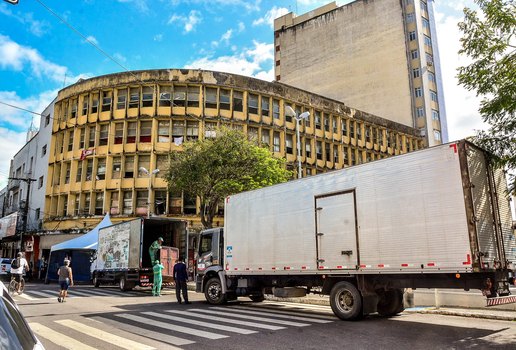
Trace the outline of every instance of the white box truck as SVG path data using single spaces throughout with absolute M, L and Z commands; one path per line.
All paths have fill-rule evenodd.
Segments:
M 163 285 L 170 285 L 173 281 L 173 266 L 177 261 L 179 254 L 178 246 L 187 239 L 187 226 L 186 221 L 167 218 L 138 218 L 133 220 L 122 222 L 100 229 L 98 235 L 98 245 L 96 255 L 92 265 L 92 278 L 94 286 L 98 287 L 102 284 L 117 284 L 122 291 L 130 290 L 136 286 L 152 286 L 153 280 L 153 265 L 149 253 L 150 245 L 161 237 L 163 241 L 157 257 L 166 268 L 162 271 L 163 279 Z
M 403 288 L 444 288 L 479 289 L 487 296 L 489 305 L 514 302 L 516 297 L 510 295 L 509 284 L 514 282 L 513 271 L 516 260 L 516 246 L 504 172 L 491 167 L 489 154 L 468 142 L 463 140 L 443 145 L 226 197 L 224 228 L 214 228 L 201 233 L 197 264 L 196 290 L 204 293 L 208 303 L 219 304 L 245 295 L 258 302 L 264 300 L 264 294 L 273 294 L 280 297 L 303 296 L 309 291 L 329 295 L 332 309 L 340 319 L 350 320 L 375 312 L 388 317 L 403 311 Z

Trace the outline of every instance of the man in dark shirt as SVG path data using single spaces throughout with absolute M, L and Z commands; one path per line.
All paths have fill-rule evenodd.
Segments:
M 176 297 L 179 304 L 182 304 L 181 297 L 181 291 L 186 304 L 191 304 L 188 300 L 187 285 L 188 276 L 186 266 L 181 257 L 180 256 L 178 260 L 174 266 L 173 271 L 173 276 L 175 281 L 176 293 Z

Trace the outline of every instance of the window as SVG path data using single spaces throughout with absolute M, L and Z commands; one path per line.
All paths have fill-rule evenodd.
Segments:
M 185 128 L 184 121 L 173 121 L 172 124 L 172 135 L 174 139 L 184 137 L 185 133 Z
M 89 214 L 90 211 L 89 211 L 91 200 L 91 194 L 89 193 L 85 193 L 84 195 L 84 199 L 83 214 Z
M 217 107 L 217 89 L 215 88 L 206 88 L 205 105 L 206 108 L 211 108 L 216 109 Z
M 408 13 L 406 17 L 406 19 L 407 23 L 411 23 L 415 21 L 415 14 L 413 13 Z
M 152 126 L 152 121 L 142 121 L 140 125 L 140 129 L 139 142 L 146 143 L 151 142 Z
M 261 115 L 264 116 L 269 117 L 270 115 L 270 101 L 269 97 L 262 96 L 261 99 Z
M 99 139 L 99 146 L 104 146 L 108 144 L 109 126 L 108 124 L 102 124 L 101 126 L 100 124 Z
M 317 111 L 315 111 L 314 120 L 316 129 L 321 130 L 321 112 Z
M 240 91 L 233 91 L 233 110 L 235 111 L 242 112 L 243 110 L 243 93 Z
M 96 94 L 95 93 L 92 97 L 92 100 L 91 111 L 89 111 L 93 114 L 98 112 L 99 100 L 99 96 Z
M 119 122 L 114 124 L 115 130 L 114 140 L 114 144 L 122 144 L 123 142 L 124 127 L 124 123 L 123 122 Z
M 436 79 L 435 81 L 435 74 L 432 72 L 428 71 L 428 80 L 431 82 L 435 83 Z
M 441 119 L 439 117 L 439 111 L 432 109 L 431 114 L 432 112 L 432 118 L 433 120 L 437 120 Z
M 437 94 L 435 91 L 431 90 L 430 91 L 430 96 L 432 101 L 436 102 L 438 101 Z
M 372 131 L 373 143 L 376 144 L 378 143 L 378 135 L 379 137 L 378 129 L 374 128 L 372 128 Z
M 64 164 L 65 172 L 65 184 L 69 184 L 70 180 L 70 162 L 69 164 L 68 162 Z
M 94 214 L 97 215 L 102 215 L 103 213 L 104 192 L 97 192 L 95 196 L 95 210 Z
M 356 126 L 356 130 L 357 140 L 362 140 L 362 124 L 357 122 Z
M 48 126 L 50 122 L 50 115 L 46 115 L 45 118 L 45 126 Z
M 258 114 L 258 95 L 249 93 L 248 96 L 248 113 L 254 114 Z
M 97 176 L 96 174 L 97 180 L 103 180 L 105 179 L 106 169 L 106 158 L 100 158 L 98 159 L 97 168 Z
M 133 178 L 134 176 L 134 156 L 127 156 L 125 157 L 124 168 L 124 178 Z
M 160 154 L 156 156 L 156 168 L 162 170 L 155 175 L 157 177 L 163 178 L 164 176 L 165 178 L 165 172 L 168 167 L 169 160 L 168 159 L 168 154 Z
M 74 215 L 77 216 L 79 215 L 80 211 L 80 194 L 76 194 L 78 195 L 75 195 L 75 200 L 74 211 Z
M 83 116 L 87 114 L 88 110 L 88 96 L 84 96 L 83 98 L 83 102 L 82 113 Z
M 345 119 L 341 119 L 341 124 L 342 136 L 347 136 L 347 130 L 348 132 L 347 125 L 347 120 Z
M 293 116 L 287 114 L 287 107 L 293 108 L 291 107 L 293 106 L 289 103 L 284 102 L 284 106 L 285 120 L 287 122 L 292 122 L 293 118 Z M 300 114 L 296 113 L 297 116 L 300 116 L 298 115 Z
M 339 157 L 338 146 L 334 145 L 333 148 L 333 161 L 334 163 L 338 163 L 339 161 Z
M 117 191 L 112 191 L 111 193 L 110 212 L 111 215 L 115 215 L 119 214 L 119 192 Z
M 107 91 L 103 92 L 102 93 L 103 96 L 102 101 L 102 105 L 101 110 L 102 112 L 111 110 L 111 102 L 112 104 L 111 92 Z
M 139 104 L 139 88 L 130 88 L 129 105 L 129 109 L 138 108 Z
M 323 116 L 324 130 L 328 132 L 330 128 L 330 119 L 328 114 L 324 113 Z
M 280 117 L 280 107 L 279 100 L 273 99 L 273 118 L 275 119 L 279 119 Z
M 335 117 L 333 118 L 332 119 L 332 129 L 334 134 L 337 134 L 338 130 L 337 122 L 337 118 Z
M 96 127 L 94 126 L 90 126 L 89 129 L 88 145 L 88 149 L 90 147 L 94 147 L 95 145 L 95 137 Z
M 420 2 L 420 6 L 422 11 L 427 12 L 428 10 L 426 1 L 421 0 Z
M 118 157 L 113 157 L 112 176 L 113 179 L 119 179 L 121 174 L 121 157 L 117 156 Z
M 127 90 L 125 89 L 121 89 L 117 90 L 117 109 L 124 109 L 126 108 L 127 98 Z
M 230 110 L 230 90 L 222 89 L 220 89 L 219 102 L 219 106 L 221 110 Z
M 170 121 L 168 120 L 162 120 L 158 122 L 158 142 L 166 142 L 166 143 L 170 142 Z
M 217 122 L 205 122 L 205 138 L 212 138 L 216 137 Z
M 68 151 L 72 151 L 73 149 L 74 130 L 69 130 L 68 135 L 68 145 L 67 149 Z
M 139 155 L 138 158 L 138 170 L 137 177 L 144 178 L 148 178 L 150 175 L 150 170 L 151 172 L 150 165 L 150 155 Z M 139 170 L 143 168 L 144 168 L 148 171 L 147 172 L 141 171 Z
M 421 118 L 425 116 L 424 109 L 423 107 L 418 107 L 416 110 L 416 114 L 418 118 Z
M 199 107 L 199 95 L 200 87 L 198 86 L 189 86 L 188 88 L 187 101 L 187 106 L 190 107 Z
M 247 131 L 247 136 L 248 140 L 253 141 L 253 142 L 258 140 L 258 128 L 248 126 Z
M 425 53 L 426 61 L 429 66 L 433 65 L 433 56 L 429 53 Z
M 434 139 L 437 141 L 441 141 L 441 132 L 437 130 L 434 130 Z
M 430 28 L 430 24 L 428 19 L 424 17 L 422 17 L 422 22 L 423 28 L 427 29 L 428 31 Z
M 378 129 L 378 137 L 380 146 L 383 146 L 384 144 L 384 134 L 383 130 Z
M 191 122 L 189 122 L 191 121 L 187 122 L 187 133 L 186 135 L 188 140 L 196 140 L 198 139 L 199 131 L 199 123 L 195 121 Z
M 43 186 L 43 184 L 44 176 L 40 176 L 42 177 L 39 177 L 38 182 L 38 189 L 42 188 Z
M 286 153 L 292 155 L 294 154 L 293 147 L 293 135 L 291 134 L 287 134 L 286 137 L 285 142 L 286 140 Z M 297 145 L 298 147 L 300 146 L 298 145 Z
M 181 214 L 182 212 L 182 196 L 181 192 L 175 193 L 171 192 L 170 194 L 169 192 L 169 213 L 172 214 Z
M 413 74 L 413 78 L 419 78 L 420 76 L 420 70 L 419 68 L 415 68 L 412 70 Z
M 40 208 L 36 208 L 35 211 L 35 219 L 38 220 L 40 219 L 40 215 L 41 211 Z
M 44 145 L 42 148 L 41 155 L 42 157 L 46 155 L 47 151 L 47 145 Z
M 280 136 L 279 132 L 275 132 L 277 131 L 273 132 L 273 151 L 276 152 L 280 152 Z
M 432 42 L 430 37 L 426 35 L 424 35 L 424 45 L 431 48 L 432 46 Z
M 122 213 L 126 215 L 131 214 L 132 214 L 132 191 L 123 191 L 123 206 Z
M 135 143 L 136 141 L 136 134 L 137 122 L 135 121 L 133 122 L 128 122 L 127 124 L 127 128 L 126 143 Z
M 312 157 L 311 150 L 311 140 L 306 140 L 305 143 L 305 154 L 307 159 Z
M 331 160 L 331 153 L 330 155 L 331 145 L 329 143 L 325 143 L 325 147 L 324 158 L 326 162 L 330 162 Z
M 196 214 L 196 197 L 190 194 L 186 193 L 185 192 L 184 197 L 183 208 L 184 214 Z
M 79 161 L 76 175 L 76 182 L 81 182 L 82 180 L 82 168 L 83 170 L 82 162 L 84 161 Z
M 270 144 L 270 131 L 267 129 L 262 129 L 261 137 L 261 141 L 263 145 L 265 145 L 269 146 Z
M 416 50 L 411 50 L 411 58 L 413 59 L 417 59 L 419 56 L 417 48 Z
M 170 107 L 172 103 L 171 98 L 171 86 L 160 86 L 159 102 L 159 106 L 162 107 Z
M 365 134 L 366 142 L 371 142 L 371 127 L 366 125 L 365 128 Z
M 142 96 L 142 107 L 151 107 L 153 106 L 154 88 L 153 86 L 145 86 L 143 87 Z
M 351 139 L 355 138 L 355 123 L 354 121 L 350 121 L 349 125 L 350 133 L 350 137 Z
M 77 117 L 78 103 L 77 99 L 73 99 L 71 103 L 72 103 L 72 107 L 71 116 L 72 119 Z
M 86 181 L 90 181 L 92 180 L 93 164 L 93 159 L 85 159 L 87 160 L 82 161 L 86 163 L 85 169 L 86 167 Z
M 322 160 L 323 158 L 323 152 L 322 143 L 321 141 L 317 141 L 316 144 L 316 156 L 318 160 Z
M 416 40 L 417 36 L 416 37 L 416 33 L 415 31 L 411 31 L 410 33 L 409 31 L 409 41 L 413 41 Z
M 349 155 L 348 157 L 349 148 L 345 146 L 343 148 L 343 164 L 346 165 L 350 165 L 348 164 L 349 162 Z
M 80 129 L 80 141 L 79 148 L 82 149 L 85 147 L 85 129 L 84 127 Z
M 184 86 L 176 86 L 174 87 L 173 102 L 173 106 L 175 107 L 179 106 L 180 107 L 184 107 L 186 103 L 186 87 Z
M 421 87 L 417 87 L 416 89 L 415 87 L 414 93 L 416 98 L 418 97 L 422 97 L 422 89 Z

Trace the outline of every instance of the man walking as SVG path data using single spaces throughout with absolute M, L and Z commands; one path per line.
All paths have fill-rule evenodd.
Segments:
M 173 271 L 173 277 L 175 281 L 176 293 L 176 297 L 179 304 L 183 303 L 182 302 L 181 297 L 181 292 L 183 297 L 186 304 L 190 304 L 189 299 L 188 301 L 187 282 L 188 278 L 186 266 L 181 257 L 180 256 L 178 260 L 174 266 Z
M 60 290 L 58 300 L 60 302 L 65 302 L 65 298 L 67 297 L 67 293 L 69 286 L 73 286 L 73 277 L 72 270 L 70 266 L 70 261 L 66 258 L 63 263 L 65 264 L 59 268 L 58 271 Z

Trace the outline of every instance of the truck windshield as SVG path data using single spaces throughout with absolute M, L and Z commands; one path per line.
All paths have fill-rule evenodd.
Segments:
M 199 247 L 199 255 L 201 256 L 212 251 L 212 246 L 213 234 L 209 233 L 211 234 L 205 234 L 201 235 L 201 237 Z

